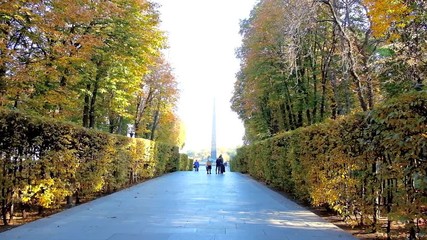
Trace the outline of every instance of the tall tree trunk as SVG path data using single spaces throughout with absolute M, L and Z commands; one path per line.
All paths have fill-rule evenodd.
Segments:
M 136 136 L 136 135 L 139 131 L 141 121 L 142 117 L 141 108 L 142 110 L 142 97 L 139 93 L 137 97 L 137 98 L 135 114 L 134 119 L 134 124 L 135 138 Z
M 374 107 L 374 91 L 373 87 L 372 78 L 370 77 L 370 73 L 371 71 L 369 66 L 369 62 L 370 56 L 369 52 L 374 51 L 376 50 L 377 46 L 375 45 L 370 44 L 370 42 L 371 30 L 367 30 L 365 33 L 364 40 L 361 46 L 356 43 L 356 45 L 359 50 L 362 54 L 362 59 L 363 67 L 362 65 L 363 73 L 364 77 L 366 81 L 366 95 L 368 107 L 369 109 L 373 109 Z M 366 49 L 371 49 L 373 46 L 373 50 L 368 50 Z
M 90 96 L 87 92 L 85 95 L 84 102 L 83 114 L 82 123 L 83 127 L 88 128 L 89 126 L 89 118 L 90 100 Z M 86 90 L 89 92 L 91 88 L 91 84 L 87 84 L 86 86 Z
M 16 109 L 18 109 L 19 105 L 19 103 L 20 95 L 18 94 L 17 93 L 14 101 L 14 105 L 13 108 Z
M 9 225 L 9 223 L 8 214 L 10 217 L 10 211 L 12 195 L 12 191 L 11 187 L 6 187 L 5 184 L 6 184 L 4 180 L 3 182 L 4 186 L 0 189 L 2 190 L 1 213 L 4 226 L 5 225 Z M 3 164 L 3 171 L 4 169 L 3 175 L 4 179 L 10 178 L 10 176 L 7 176 L 6 166 L 7 165 Z
M 320 117 L 321 121 L 324 119 L 325 115 L 325 111 L 326 105 L 325 107 L 326 97 L 326 90 L 327 74 L 326 69 L 322 69 L 321 86 L 321 93 L 320 110 Z
M 297 91 L 299 102 L 298 100 L 297 115 L 297 122 L 296 127 L 298 128 L 303 126 L 303 109 L 305 106 L 304 101 L 304 97 L 301 95 L 304 95 L 305 91 L 304 92 L 303 75 L 303 67 L 301 59 L 301 57 L 300 56 L 295 59 L 295 63 L 294 63 L 296 67 L 295 72 L 295 76 L 297 83 L 297 88 L 296 93 Z
M 321 88 L 320 107 L 320 121 L 322 121 L 325 117 L 325 110 L 326 106 L 325 105 L 327 96 L 326 98 L 327 91 L 326 93 L 326 87 L 330 61 L 332 52 L 332 48 L 331 48 L 326 57 L 325 55 L 322 59 L 321 74 Z
M 288 131 L 290 129 L 290 125 L 291 125 L 290 121 L 289 116 L 287 113 L 287 107 L 285 102 L 281 102 L 283 103 L 280 103 L 280 107 L 279 108 L 281 112 L 281 116 L 283 116 L 283 129 L 281 130 Z
M 6 217 L 7 213 L 7 192 L 6 179 L 8 179 L 7 173 L 7 169 L 6 162 L 3 162 L 2 167 L 3 176 L 2 177 L 2 185 L 0 185 L 1 189 L 1 195 L 2 199 L 1 202 L 1 216 L 4 225 L 8 225 L 8 222 Z M 8 161 L 6 159 L 6 157 L 4 161 Z
M 322 57 L 321 72 L 321 88 L 322 90 L 320 110 L 320 120 L 322 121 L 325 117 L 326 108 L 327 90 L 327 82 L 329 75 L 331 61 L 336 48 L 337 40 L 335 29 L 335 26 L 333 26 L 332 33 L 332 41 L 331 46 L 328 51 L 327 54 Z M 324 45 L 325 46 L 327 42 L 325 42 Z
M 286 109 L 285 102 L 284 104 L 283 102 L 279 104 L 279 108 L 277 109 L 281 112 L 280 113 L 279 115 L 282 121 L 281 129 L 279 130 L 284 131 L 288 131 L 290 128 L 290 121 L 288 115 L 286 113 Z
M 142 120 L 145 113 L 147 109 L 152 103 L 155 94 L 154 93 L 155 91 L 151 86 L 145 98 L 141 93 L 137 98 L 137 104 L 135 114 L 134 128 L 135 130 L 135 137 L 140 134 L 140 129 L 142 125 Z
M 386 180 L 387 184 L 387 201 L 386 205 L 387 215 L 391 213 L 393 201 L 394 184 L 393 179 L 388 179 Z M 387 226 L 386 231 L 387 235 L 387 239 L 391 240 L 391 226 L 392 222 L 390 218 L 391 217 L 387 217 Z
M 367 77 L 367 95 L 368 105 L 369 109 L 373 109 L 374 107 L 374 94 L 372 82 L 372 78 L 371 77 Z
M 368 188 L 367 190 L 368 180 L 366 176 L 363 179 L 361 190 L 361 194 L 360 196 L 363 202 L 369 202 L 369 200 L 367 200 L 367 194 Z M 360 219 L 359 226 L 364 226 L 365 222 L 364 217 L 365 219 L 365 215 L 364 211 L 360 211 Z M 364 167 L 363 171 L 367 171 L 367 167 L 365 164 L 365 169 Z
M 6 85 L 7 86 L 5 78 L 6 73 L 6 69 L 3 65 L 1 66 L 0 67 L 0 106 L 4 106 L 6 103 L 5 98 L 6 100 L 6 93 L 7 89 Z
M 159 119 L 159 110 L 155 110 L 157 111 L 155 112 L 153 121 L 151 129 L 150 138 L 148 139 L 153 140 L 154 140 L 155 135 L 155 131 L 158 125 Z
M 290 98 L 290 94 L 288 86 L 286 84 L 285 88 L 286 92 L 285 101 L 285 109 L 287 113 L 289 121 L 289 130 L 297 129 L 296 128 L 296 118 L 293 112 L 293 108 L 291 99 Z
M 310 58 L 311 74 L 313 82 L 313 98 L 312 103 L 313 101 L 313 107 L 311 113 L 312 119 L 310 123 L 310 125 L 316 123 L 317 121 L 317 116 L 318 94 L 318 88 L 317 84 L 318 84 L 317 80 L 316 69 L 316 63 L 314 57 L 314 53 L 311 54 Z
M 280 132 L 281 131 L 286 130 L 286 120 L 287 122 L 286 116 L 283 115 L 282 104 L 283 103 L 278 103 L 280 104 L 275 105 L 270 108 L 272 113 L 272 118 L 274 119 L 276 127 L 276 132 Z M 273 81 L 271 81 L 271 77 L 269 82 L 271 90 L 274 91 L 274 96 L 280 96 L 282 93 L 279 88 L 275 87 Z M 280 64 L 280 68 L 285 68 L 281 65 L 283 64 Z M 273 95 L 273 94 L 270 94 L 270 96 Z
M 332 72 L 331 74 L 331 77 L 330 82 L 331 80 L 331 85 L 333 93 L 331 97 L 331 117 L 332 119 L 336 119 L 337 117 L 337 94 L 338 90 L 337 89 L 335 76 Z
M 354 80 L 355 81 L 356 89 L 357 94 L 360 105 L 363 111 L 367 111 L 368 107 L 363 93 L 361 79 L 356 69 L 357 60 L 356 59 L 354 51 L 355 52 L 356 51 L 351 40 L 343 26 L 335 10 L 335 9 L 330 0 L 323 0 L 320 2 L 326 3 L 329 7 L 331 11 L 334 22 L 337 24 L 338 28 L 342 34 L 347 46 L 347 53 L 346 53 L 348 57 L 350 65 L 350 73 Z
M 310 125 L 312 124 L 312 118 L 310 108 L 310 95 L 308 89 L 305 87 L 304 88 L 305 96 L 304 100 L 304 104 L 306 113 L 307 124 Z M 307 81 L 307 85 L 306 86 L 310 86 L 309 77 L 310 76 L 306 76 Z
M 99 84 L 99 77 L 101 76 L 97 76 L 96 79 L 92 93 L 91 102 L 90 100 L 89 118 L 89 128 L 94 128 L 95 126 L 95 114 L 96 100 L 98 92 Z
M 115 131 L 116 125 L 116 121 L 115 117 L 111 116 L 109 116 L 109 133 L 112 133 L 112 135 Z
M 310 70 L 307 70 L 304 63 L 306 59 L 306 58 L 301 57 L 300 60 L 299 77 L 300 79 L 299 88 L 303 97 L 301 97 L 301 111 L 305 113 L 307 125 L 311 125 L 312 119 L 310 109 L 310 94 L 307 88 L 309 88 L 306 86 L 310 86 L 310 80 L 309 73 L 306 73 Z M 304 119 L 302 116 L 301 126 L 304 126 Z
M 372 170 L 374 178 L 372 181 L 373 181 L 373 186 L 372 190 L 373 198 L 373 202 L 372 229 L 375 233 L 377 230 L 377 226 L 379 217 L 379 213 L 380 209 L 379 210 L 380 200 L 380 193 L 381 187 L 379 190 L 377 185 L 380 184 L 378 177 L 379 167 L 378 159 L 376 159 L 375 163 L 372 164 Z
M 284 100 L 280 103 L 280 107 L 281 115 L 284 116 L 284 130 L 287 131 L 293 129 L 294 124 L 291 107 L 289 104 L 290 104 L 289 99 L 289 90 L 286 82 L 284 79 L 283 84 L 284 89 L 280 89 L 283 93 L 281 94 L 284 94 Z
M 119 116 L 117 122 L 117 129 L 116 133 L 118 134 L 122 134 L 123 126 L 122 127 L 123 123 L 123 117 L 121 116 Z
M 4 225 L 7 226 L 9 225 L 9 223 L 7 219 L 7 204 L 6 200 L 2 200 L 2 220 Z

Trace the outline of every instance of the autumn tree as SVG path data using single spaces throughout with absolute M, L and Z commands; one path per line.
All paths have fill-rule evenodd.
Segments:
M 29 94 L 32 90 L 29 85 L 34 79 L 32 74 L 29 74 L 28 67 L 31 63 L 38 61 L 44 55 L 41 46 L 41 36 L 35 30 L 37 23 L 41 23 L 41 18 L 36 12 L 37 2 L 8 1 L 1 3 L 0 28 L 0 35 L 1 39 L 0 46 L 0 100 L 1 106 L 9 105 L 12 107 L 18 107 L 22 94 Z
M 376 64 L 381 67 L 375 71 L 382 84 L 385 93 L 389 96 L 394 96 L 413 89 L 421 90 L 425 84 L 427 60 L 426 51 L 426 34 L 425 27 L 427 4 L 423 1 L 395 1 L 391 2 L 383 1 L 374 1 L 366 0 L 363 2 L 367 5 L 368 15 L 372 22 L 372 30 L 375 37 L 384 41 L 378 52 L 381 57 L 377 59 Z
M 164 133 L 169 128 L 170 133 L 175 136 L 171 138 L 179 139 L 177 135 L 181 131 L 179 127 L 174 125 L 180 121 L 176 118 L 175 107 L 178 98 L 178 90 L 177 83 L 173 75 L 171 68 L 162 55 L 154 60 L 154 64 L 150 66 L 148 72 L 145 76 L 138 92 L 137 93 L 134 123 L 135 134 L 151 140 L 157 139 L 156 132 L 162 124 L 165 129 L 161 131 Z M 179 132 L 173 133 L 175 130 Z M 169 141 L 164 138 L 165 141 Z
M 156 126 L 156 130 L 152 133 L 155 141 L 164 143 L 182 148 L 184 147 L 186 136 L 185 127 L 183 123 L 177 116 L 175 111 L 170 111 L 173 109 L 168 109 L 167 111 L 163 111 L 162 115 L 159 116 L 157 125 Z
M 332 65 L 338 66 L 337 53 L 339 47 L 336 25 L 330 22 L 326 11 L 311 1 L 290 1 L 286 2 L 269 0 L 260 2 L 252 12 L 251 18 L 242 22 L 241 31 L 243 38 L 243 44 L 238 52 L 238 56 L 241 60 L 241 68 L 235 87 L 235 93 L 232 99 L 233 108 L 245 122 L 248 141 L 260 139 L 285 131 L 312 124 L 321 121 L 329 116 L 349 112 L 351 96 L 347 96 L 347 104 L 340 104 L 337 99 L 346 93 L 340 93 L 337 89 L 341 87 L 345 92 L 348 88 L 347 83 L 339 83 L 336 79 L 339 72 L 334 73 Z
M 274 162 L 275 153 L 268 157 L 269 146 L 264 140 L 273 141 L 284 132 L 297 129 L 289 134 L 312 131 L 310 136 L 297 139 L 295 143 L 286 141 L 280 142 L 280 147 L 292 149 L 292 154 L 301 150 L 293 148 L 302 142 L 306 148 L 309 143 L 316 147 L 330 145 L 332 150 L 320 158 L 316 150 L 306 152 L 307 163 L 322 163 L 321 168 L 306 169 L 300 156 L 297 160 L 304 172 L 313 171 L 310 181 L 321 185 L 311 199 L 315 203 L 327 202 L 344 216 L 355 214 L 363 224 L 369 223 L 375 231 L 380 223 L 380 217 L 387 216 L 386 232 L 390 238 L 391 222 L 404 215 L 408 217 L 409 226 L 419 215 L 419 206 L 424 199 L 416 194 L 415 185 L 422 186 L 417 176 L 424 174 L 419 159 L 425 158 L 417 153 L 404 161 L 400 157 L 408 152 L 397 150 L 396 156 L 391 156 L 391 143 L 379 150 L 380 135 L 386 134 L 388 140 L 402 147 L 413 146 L 405 140 L 409 131 L 402 135 L 395 134 L 411 122 L 412 116 L 401 116 L 402 112 L 390 112 L 381 119 L 402 118 L 405 124 L 390 130 L 390 124 L 383 125 L 385 120 L 380 120 L 374 131 L 365 129 L 372 127 L 375 120 L 368 118 L 366 127 L 356 121 L 354 126 L 347 126 L 355 136 L 353 147 L 346 149 L 341 148 L 342 144 L 330 143 L 331 139 L 342 139 L 346 134 L 335 135 L 330 131 L 322 132 L 323 124 L 305 128 L 300 128 L 322 122 L 328 118 L 340 120 L 339 116 L 362 111 L 368 116 L 385 100 L 403 94 L 399 101 L 407 101 L 408 96 L 401 93 L 416 90 L 425 93 L 426 63 L 426 30 L 425 26 L 427 5 L 425 1 L 341 0 L 308 0 L 298 1 L 262 0 L 254 7 L 249 18 L 241 22 L 242 45 L 237 52 L 241 67 L 236 80 L 232 100 L 232 108 L 245 123 L 245 141 L 252 146 L 266 145 L 264 153 L 257 151 L 253 168 L 262 167 L 264 162 Z M 342 161 L 344 153 L 352 156 L 363 151 L 367 152 L 354 162 Z M 351 178 L 341 177 L 351 173 L 360 184 L 354 185 Z M 412 226 L 410 239 L 414 239 L 416 228 Z M 263 178 L 261 171 L 253 171 L 254 176 Z M 335 189 L 333 194 L 323 194 L 327 189 Z M 395 190 L 403 186 L 406 190 L 398 194 Z M 364 202 L 360 205 L 352 205 L 351 202 Z M 418 104 L 414 102 L 410 108 Z
M 163 39 L 162 35 L 157 28 L 158 20 L 158 16 L 154 9 L 153 5 L 144 1 L 123 1 L 118 3 L 121 10 L 116 18 L 111 18 L 105 23 L 102 29 L 94 34 L 99 34 L 103 38 L 104 44 L 100 47 L 96 48 L 96 52 L 91 59 L 91 63 L 95 68 L 96 72 L 92 77 L 86 80 L 86 93 L 84 98 L 83 121 L 83 125 L 91 128 L 95 127 L 98 96 L 106 101 L 108 107 L 105 115 L 109 116 L 110 125 L 112 125 L 116 116 L 125 117 L 124 109 L 128 108 L 133 100 L 134 94 L 137 90 L 143 76 L 147 70 L 147 66 L 151 64 L 150 59 L 152 54 L 158 54 L 159 50 L 163 47 Z
M 26 2 L 18 1 L 10 1 L 2 4 L 1 32 L 2 36 L 0 70 L 0 91 L 1 105 L 10 108 L 17 108 L 26 111 L 80 123 L 85 127 L 103 129 L 113 133 L 126 134 L 127 124 L 141 121 L 142 116 L 148 119 L 144 124 L 155 123 L 148 132 L 152 132 L 158 124 L 158 116 L 168 104 L 173 108 L 176 103 L 168 98 L 172 96 L 176 97 L 178 93 L 170 93 L 170 86 L 158 79 L 148 76 L 151 66 L 158 65 L 156 61 L 165 45 L 166 39 L 158 27 L 160 21 L 156 4 L 143 0 L 77 1 L 53 1 L 35 0 Z M 150 108 L 150 114 L 145 115 L 135 102 L 141 102 L 141 87 L 150 86 L 150 90 L 157 93 L 144 95 Z M 162 98 L 158 96 L 170 96 Z M 134 113 L 140 111 L 139 115 Z
M 392 52 L 386 46 L 383 38 L 379 38 L 373 30 L 374 18 L 368 14 L 371 6 L 364 1 L 324 0 L 291 1 L 265 0 L 259 2 L 251 13 L 250 18 L 242 21 L 241 28 L 243 43 L 237 54 L 241 61 L 241 69 L 237 77 L 232 103 L 233 110 L 237 112 L 246 125 L 246 137 L 249 142 L 271 136 L 281 132 L 323 121 L 327 118 L 334 118 L 358 110 L 366 111 L 372 108 L 385 97 L 381 78 L 387 73 L 379 66 L 384 65 L 387 52 Z M 423 59 L 420 55 L 417 59 Z
M 159 27 L 160 19 L 156 4 L 146 0 L 83 0 L 79 1 L 57 0 L 33 0 L 25 1 L 12 0 L 0 2 L 0 108 L 13 109 L 33 115 L 40 115 L 76 123 L 88 128 L 95 128 L 113 133 L 126 134 L 128 125 L 142 119 L 140 136 L 167 143 L 163 152 L 167 153 L 173 149 L 170 145 L 183 146 L 183 129 L 175 111 L 179 93 L 171 68 L 161 55 L 161 51 L 165 48 L 166 39 Z M 96 173 L 93 169 L 95 161 L 107 161 L 106 158 L 92 156 L 93 151 L 89 151 L 88 156 L 63 148 L 68 144 L 74 144 L 76 139 L 60 127 L 55 134 L 48 130 L 55 127 L 56 121 L 42 123 L 48 134 L 44 138 L 37 135 L 41 128 L 33 129 L 24 122 L 22 128 L 31 130 L 30 135 L 36 139 L 31 144 L 42 144 L 36 147 L 28 147 L 9 139 L 11 148 L 2 153 L 0 184 L 3 188 L 0 194 L 0 200 L 3 223 L 7 223 L 6 215 L 12 211 L 13 199 L 18 193 L 23 203 L 35 204 L 45 208 L 60 204 L 65 197 L 83 191 L 99 190 L 103 186 L 107 164 Z M 143 149 L 144 140 L 132 140 L 136 157 Z M 138 103 L 149 96 L 146 112 L 139 112 Z M 13 128 L 4 128 L 17 139 L 28 139 L 14 132 Z M 90 142 L 87 148 L 94 148 L 96 143 L 105 148 L 106 144 Z M 57 136 L 64 137 L 64 142 L 56 142 Z M 115 146 L 111 146 L 108 150 L 113 156 Z M 2 119 L 4 124 L 9 124 L 10 120 Z M 124 144 L 128 141 L 124 137 L 120 142 Z M 82 129 L 82 140 L 87 140 Z M 76 176 L 76 166 L 81 172 Z M 152 95 L 145 95 L 148 88 Z M 22 156 L 24 149 L 30 151 Z M 40 172 L 37 176 L 32 169 Z M 58 171 L 49 170 L 58 167 Z M 33 169 L 36 164 L 39 169 Z
M 248 134 L 253 128 L 256 132 L 253 137 L 248 135 L 248 140 L 267 137 L 284 130 L 294 129 L 312 121 L 311 111 L 309 105 L 312 89 L 303 71 L 299 68 L 299 64 L 305 64 L 305 59 L 300 57 L 305 50 L 305 46 L 299 45 L 311 27 L 310 21 L 312 13 L 312 8 L 307 8 L 308 1 L 297 2 L 291 1 L 287 4 L 281 1 L 263 1 L 252 11 L 251 18 L 242 22 L 241 33 L 244 37 L 243 45 L 237 53 L 242 62 L 242 67 L 235 85 L 235 93 L 232 100 L 233 109 L 241 116 L 248 128 Z

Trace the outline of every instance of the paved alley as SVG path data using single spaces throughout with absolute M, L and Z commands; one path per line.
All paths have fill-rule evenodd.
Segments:
M 202 166 L 199 172 L 174 172 L 138 185 L 34 222 L 0 233 L 0 240 L 13 240 L 17 239 L 32 240 L 159 240 L 291 240 L 314 239 L 318 240 L 351 239 L 355 238 L 300 206 L 245 175 L 239 173 L 227 172 L 222 175 L 211 174 L 207 175 Z

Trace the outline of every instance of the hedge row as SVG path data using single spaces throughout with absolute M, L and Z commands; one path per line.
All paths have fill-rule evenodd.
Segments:
M 153 177 L 178 170 L 180 165 L 180 158 L 187 159 L 186 155 L 180 155 L 177 147 L 167 145 L 143 139 L 130 138 L 86 129 L 73 125 L 41 118 L 29 117 L 20 113 L 1 110 L 0 115 L 0 189 L 1 213 L 3 221 L 6 225 L 14 204 L 27 207 L 38 206 L 42 208 L 58 208 L 67 198 L 69 203 L 79 203 L 80 199 L 94 196 L 100 194 L 109 193 Z
M 192 171 L 193 169 L 193 159 L 189 158 L 188 156 L 183 154 L 181 158 L 179 167 L 180 171 Z
M 379 217 L 386 218 L 387 233 L 390 233 L 391 224 L 395 221 L 406 223 L 412 235 L 419 229 L 414 219 L 426 218 L 427 198 L 427 95 L 424 91 L 402 96 L 385 103 L 374 110 L 366 113 L 347 116 L 345 118 L 287 132 L 270 139 L 240 148 L 232 162 L 233 171 L 247 172 L 253 177 L 294 195 L 298 199 L 314 205 L 326 205 L 347 218 L 351 218 L 361 224 L 371 224 L 374 229 L 380 222 Z

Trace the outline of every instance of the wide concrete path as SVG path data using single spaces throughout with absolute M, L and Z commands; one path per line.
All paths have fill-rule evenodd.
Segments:
M 291 201 L 242 174 L 227 172 L 223 175 L 207 175 L 202 166 L 200 172 L 177 172 L 154 179 L 122 191 L 73 208 L 55 215 L 0 233 L 0 240 L 24 239 L 29 240 L 189 240 L 290 240 L 314 239 L 318 240 L 351 239 L 355 238 Z

